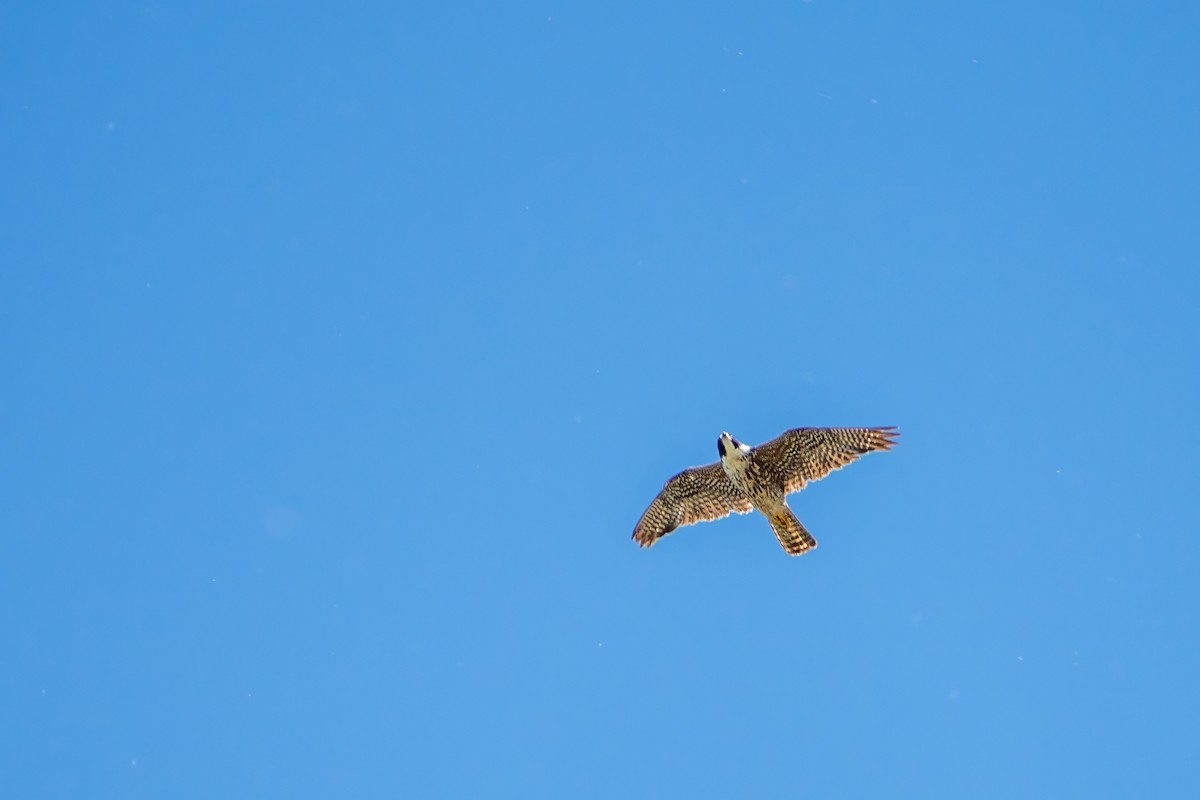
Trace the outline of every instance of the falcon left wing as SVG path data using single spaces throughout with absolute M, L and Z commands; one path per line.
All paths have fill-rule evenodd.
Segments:
M 790 430 L 754 449 L 761 461 L 783 486 L 785 493 L 800 491 L 808 482 L 819 480 L 834 470 L 842 468 L 868 452 L 888 450 L 895 444 L 899 433 L 895 426 L 873 428 L 801 428 Z

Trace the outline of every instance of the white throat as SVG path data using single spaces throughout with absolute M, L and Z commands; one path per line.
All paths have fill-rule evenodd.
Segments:
M 727 471 L 732 467 L 742 471 L 750 452 L 751 448 L 743 443 L 735 443 L 732 437 L 724 433 L 721 438 L 721 460 Z

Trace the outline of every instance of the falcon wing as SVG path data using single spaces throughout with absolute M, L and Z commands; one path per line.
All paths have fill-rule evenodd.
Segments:
M 783 486 L 786 493 L 798 491 L 811 481 L 819 480 L 834 470 L 842 468 L 866 453 L 891 449 L 900 433 L 894 426 L 876 428 L 801 428 L 790 430 L 754 449 L 761 461 Z
M 642 547 L 649 547 L 656 541 L 679 527 L 726 517 L 731 513 L 747 513 L 753 509 L 750 500 L 736 489 L 723 470 L 722 465 L 718 462 L 707 466 L 689 468 L 668 480 L 659 494 L 644 513 L 634 530 L 632 538 Z

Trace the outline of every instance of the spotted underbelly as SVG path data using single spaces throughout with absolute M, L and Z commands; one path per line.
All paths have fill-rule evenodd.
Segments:
M 784 502 L 784 494 L 765 471 L 751 459 L 741 458 L 731 458 L 722 461 L 724 470 L 736 488 L 748 497 L 757 510 L 769 515 L 775 513 L 786 506 Z

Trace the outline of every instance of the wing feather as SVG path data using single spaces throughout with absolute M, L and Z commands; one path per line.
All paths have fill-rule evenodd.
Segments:
M 709 521 L 725 517 L 732 513 L 746 513 L 752 510 L 750 500 L 736 489 L 723 470 L 722 465 L 718 463 L 686 469 L 668 480 L 659 494 L 646 510 L 635 528 L 632 537 L 641 547 L 649 547 L 660 538 L 680 527 L 703 521 Z
M 801 428 L 789 430 L 754 450 L 783 486 L 785 493 L 800 491 L 808 482 L 819 480 L 834 470 L 842 468 L 868 452 L 889 450 L 896 442 L 899 432 L 894 426 L 871 428 Z

